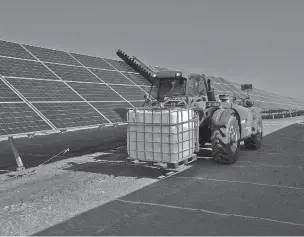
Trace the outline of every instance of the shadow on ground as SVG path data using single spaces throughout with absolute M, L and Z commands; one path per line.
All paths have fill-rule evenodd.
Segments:
M 186 235 L 302 235 L 304 231 L 304 205 L 301 199 L 300 191 L 287 188 L 267 187 L 250 183 L 204 181 L 194 177 L 204 177 L 222 180 L 226 179 L 251 182 L 300 187 L 304 189 L 303 171 L 295 166 L 304 165 L 300 154 L 304 152 L 304 125 L 294 124 L 265 136 L 262 151 L 243 151 L 239 162 L 233 165 L 226 166 L 216 164 L 210 160 L 199 160 L 188 169 L 174 177 L 162 180 L 132 193 L 79 215 L 35 234 L 40 236 L 53 235 Z M 96 162 L 82 165 L 72 165 L 69 169 L 75 171 L 109 174 L 117 169 L 118 165 L 114 165 L 110 155 L 96 158 Z M 148 168 L 137 167 L 136 171 L 132 168 L 123 175 L 138 177 L 157 176 L 159 171 L 153 171 Z M 241 166 L 246 162 L 257 162 L 257 160 L 271 167 L 263 166 Z M 278 169 L 273 165 L 289 165 L 294 164 L 295 169 Z M 206 209 L 216 213 L 208 213 L 196 208 Z M 235 213 L 237 215 L 222 215 L 217 213 Z M 124 157 L 122 154 L 116 161 L 123 161 Z M 272 155 L 272 152 L 283 152 L 279 155 Z M 254 216 L 260 218 L 251 218 L 247 216 Z
M 70 151 L 62 156 L 58 156 L 47 163 L 49 163 L 75 156 L 79 156 L 85 154 L 89 154 L 117 148 L 126 144 L 126 126 L 120 126 L 118 127 L 110 127 L 102 129 L 94 129 L 71 132 L 64 134 L 55 134 L 43 136 L 39 136 L 32 138 L 23 138 L 15 139 L 15 142 L 25 167 L 27 168 L 34 167 L 41 164 L 66 149 Z M 1 155 L 0 164 L 0 170 L 15 170 L 17 166 L 10 147 L 8 141 L 2 141 L 0 144 Z

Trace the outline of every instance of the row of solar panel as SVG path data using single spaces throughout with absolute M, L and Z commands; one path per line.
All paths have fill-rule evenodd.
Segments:
M 0 102 L 10 102 L 23 101 L 10 87 L 22 95 L 27 100 L 31 102 L 38 101 L 56 101 L 60 102 L 75 101 L 127 101 L 143 100 L 145 92 L 149 92 L 150 87 L 146 86 L 124 85 L 118 85 L 98 84 L 75 82 L 53 81 L 32 79 L 12 78 L 7 78 L 0 81 Z
M 60 103 L 56 102 L 50 103 L 31 103 L 31 107 L 27 104 L 23 102 L 17 103 L 0 103 L 0 136 L 23 134 L 47 131 L 61 129 L 65 129 L 81 127 L 87 127 L 105 124 L 110 121 L 114 123 L 125 122 L 126 120 L 126 116 L 125 112 L 121 111 L 121 108 L 131 108 L 141 106 L 144 102 L 130 102 L 131 106 L 128 102 L 94 102 L 89 104 L 85 102 L 66 103 L 62 102 Z M 33 110 L 33 108 L 39 111 L 38 113 Z
M 0 135 L 9 135 L 57 129 L 94 126 L 106 123 L 113 123 L 125 121 L 126 114 L 120 109 L 143 105 L 143 94 L 149 91 L 150 82 L 138 74 L 124 62 L 83 55 L 76 54 L 30 46 L 0 41 L 0 74 L 4 77 L 0 84 Z M 233 91 L 239 99 L 245 96 L 238 86 L 222 78 L 210 77 L 214 82 L 217 91 Z M 262 108 L 269 99 L 265 99 L 261 104 Z M 158 70 L 169 70 L 165 68 L 154 67 Z M 267 95 L 267 93 L 259 92 L 258 96 Z M 155 96 L 154 89 L 151 96 Z M 273 107 L 274 104 L 267 104 Z
M 129 65 L 122 61 L 97 57 L 72 53 L 50 49 L 21 44 L 14 43 L 5 41 L 0 41 L 0 55 L 3 56 L 16 58 L 37 61 L 37 59 L 41 61 L 46 62 L 71 65 L 76 66 L 82 66 L 101 69 L 110 70 L 114 70 L 131 72 L 135 72 Z
M 0 136 L 37 132 L 49 130 L 96 126 L 102 124 L 122 122 L 126 121 L 126 114 L 121 109 L 142 106 L 144 94 L 150 90 L 150 83 L 124 62 L 120 61 L 54 50 L 2 41 L 0 41 L 0 74 L 2 78 L 0 82 Z
M 34 78 L 39 79 L 60 80 L 60 79 L 68 81 L 100 83 L 123 84 L 132 85 L 136 84 L 141 85 L 150 85 L 148 81 L 139 74 L 124 72 L 113 71 L 97 69 L 88 69 L 84 67 L 80 67 L 48 63 L 43 64 L 39 62 L 34 61 L 30 61 L 19 59 L 14 59 L 10 58 L 0 57 L 0 75 L 7 77 L 11 77 Z
M 71 54 L 65 52 L 26 45 L 21 45 L 14 43 L 4 41 L 0 41 L 0 55 L 20 58 L 32 60 L 36 60 L 36 56 L 40 61 L 58 63 L 71 65 L 75 66 L 70 66 L 57 64 L 45 63 L 48 67 L 64 80 L 73 81 L 83 81 L 86 77 L 85 81 L 92 82 L 100 82 L 100 79 L 107 83 L 122 84 L 129 84 L 133 82 L 140 85 L 148 85 L 149 82 L 138 74 L 124 73 L 124 75 L 115 71 L 98 70 L 102 69 L 135 72 L 132 68 L 128 66 L 125 62 L 71 53 Z M 33 78 L 49 78 L 55 80 L 59 79 L 42 65 L 37 62 L 25 61 L 17 61 L 13 59 L 3 58 L 2 62 L 8 69 L 2 66 L 3 70 L 2 75 L 20 77 L 18 76 Z M 252 96 L 252 98 L 257 101 L 257 105 L 264 107 L 285 107 L 289 108 L 301 106 L 303 102 L 291 100 L 274 95 L 268 98 L 269 93 L 258 93 L 256 89 Z M 215 82 L 220 84 L 216 90 L 219 91 L 232 91 L 239 98 L 246 96 L 242 92 L 231 83 L 222 78 L 211 77 Z M 98 69 L 86 69 L 85 67 L 81 67 L 82 65 L 93 68 L 100 68 Z M 158 70 L 168 70 L 167 68 L 155 67 Z M 125 75 L 130 79 L 132 76 L 132 80 L 125 80 Z M 272 103 L 264 104 L 272 98 Z

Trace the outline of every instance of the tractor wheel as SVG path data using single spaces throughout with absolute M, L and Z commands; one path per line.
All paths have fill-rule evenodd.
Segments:
M 257 131 L 257 133 L 252 135 L 251 137 L 245 140 L 244 141 L 244 145 L 246 149 L 253 150 L 257 150 L 261 148 L 261 146 L 263 138 L 263 134 L 262 125 L 260 124 L 258 124 Z
M 237 119 L 235 115 L 231 115 L 226 126 L 227 127 L 213 127 L 212 130 L 211 142 L 212 144 L 212 155 L 215 161 L 222 164 L 232 164 L 236 162 L 239 156 L 240 144 L 240 133 L 239 124 Z

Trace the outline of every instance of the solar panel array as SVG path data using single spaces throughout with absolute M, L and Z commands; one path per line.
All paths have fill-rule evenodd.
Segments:
M 72 53 L 4 41 L 0 41 L 0 136 L 27 134 L 37 132 L 57 131 L 61 129 L 69 129 L 119 123 L 125 122 L 125 116 L 119 112 L 121 108 L 131 108 L 142 105 L 144 101 L 144 94 L 150 89 L 150 83 L 138 73 L 122 61 Z
M 149 92 L 152 84 L 123 61 L 78 54 L 4 41 L 0 41 L 0 137 L 5 136 L 54 131 L 86 127 L 95 127 L 101 125 L 120 123 L 125 122 L 126 116 L 122 109 L 137 107 L 143 104 L 144 93 Z M 284 97 L 260 90 L 255 88 L 250 97 L 265 111 L 272 109 L 303 110 L 304 101 L 288 97 Z M 210 76 L 217 93 L 226 92 L 232 92 L 237 98 L 243 98 L 247 95 L 240 90 L 240 85 L 226 80 L 222 78 Z M 167 68 L 154 67 L 157 71 L 171 70 Z M 155 87 L 151 94 L 155 96 Z

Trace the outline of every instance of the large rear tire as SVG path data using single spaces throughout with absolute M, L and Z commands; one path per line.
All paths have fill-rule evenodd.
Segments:
M 252 135 L 251 137 L 245 140 L 244 141 L 244 146 L 246 149 L 253 150 L 257 150 L 261 148 L 261 146 L 263 138 L 263 130 L 262 125 L 263 124 L 259 123 L 257 129 L 257 133 Z
M 212 155 L 214 159 L 217 163 L 224 164 L 233 164 L 238 160 L 240 148 L 240 133 L 239 124 L 237 119 L 234 114 L 230 116 L 226 127 L 216 127 L 216 126 L 212 128 L 211 142 L 212 146 Z

